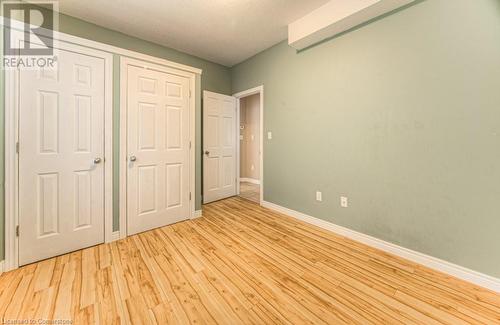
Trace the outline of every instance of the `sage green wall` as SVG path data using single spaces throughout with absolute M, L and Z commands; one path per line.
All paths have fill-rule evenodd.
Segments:
M 201 96 L 203 89 L 230 95 L 231 86 L 230 79 L 230 69 L 220 65 L 168 48 L 114 31 L 65 15 L 59 15 L 60 31 L 69 34 L 142 53 L 202 69 L 203 73 L 201 79 L 197 77 L 196 86 L 197 92 L 196 109 L 196 190 L 195 197 L 197 210 L 201 208 Z M 118 186 L 119 128 L 119 55 L 114 55 L 114 86 L 113 90 L 114 96 L 114 172 L 114 230 L 118 230 L 119 221 L 118 196 Z M 4 113 L 3 78 L 0 90 L 0 103 L 1 107 L 0 122 L 0 184 L 4 184 L 3 164 L 4 146 L 4 133 L 3 124 Z M 3 186 L 0 186 L 0 261 L 4 255 L 4 210 L 3 206 L 4 202 Z
M 264 141 L 264 196 L 266 200 L 405 247 L 437 257 L 500 278 L 500 0 L 426 0 L 333 39 L 298 53 L 283 42 L 232 68 L 233 93 L 263 84 L 265 88 L 264 131 L 273 131 L 273 139 Z M 340 195 L 349 196 L 350 208 L 339 208 Z M 315 190 L 323 191 L 323 203 L 315 202 Z

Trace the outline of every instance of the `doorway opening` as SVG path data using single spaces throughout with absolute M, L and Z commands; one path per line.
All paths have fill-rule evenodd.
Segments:
M 232 96 L 205 91 L 203 95 L 203 203 L 205 204 L 237 195 L 249 199 L 261 205 L 264 200 L 263 192 L 264 186 L 263 159 L 263 129 L 264 87 L 260 86 L 236 94 Z
M 243 198 L 259 204 L 263 201 L 263 159 L 262 155 L 263 151 L 263 87 L 258 87 L 233 95 L 237 98 L 238 132 L 237 176 L 238 182 L 238 195 Z
M 260 93 L 240 99 L 239 112 L 240 119 L 239 124 L 239 137 L 240 149 L 239 153 L 240 167 L 240 173 L 239 177 L 240 181 L 240 197 L 247 199 L 256 203 L 260 202 L 260 174 L 261 174 L 259 161 L 260 157 Z

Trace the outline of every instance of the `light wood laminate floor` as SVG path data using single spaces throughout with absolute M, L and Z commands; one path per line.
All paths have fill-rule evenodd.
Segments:
M 500 323 L 500 296 L 494 293 L 360 244 L 263 208 L 244 199 L 233 198 L 204 206 L 204 217 L 133 236 L 117 242 L 87 249 L 24 267 L 0 276 L 0 320 L 49 319 L 72 320 L 74 324 L 154 323 L 199 324 L 208 323 L 233 324 L 308 324 L 374 323 L 379 324 L 433 324 Z
M 252 201 L 256 203 L 259 203 L 260 199 L 260 185 L 247 182 L 240 182 L 240 192 L 239 196 L 248 200 Z

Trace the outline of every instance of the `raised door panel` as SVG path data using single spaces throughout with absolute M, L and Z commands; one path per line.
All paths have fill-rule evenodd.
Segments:
M 45 81 L 46 82 L 55 81 L 55 82 L 59 81 L 59 71 L 58 67 L 54 68 L 44 68 L 37 70 L 37 78 Z
M 234 156 L 224 156 L 222 159 L 222 187 L 227 189 L 228 188 L 233 187 L 235 184 L 235 163 Z
M 213 149 L 217 149 L 220 147 L 219 124 L 219 117 L 216 115 L 207 115 L 204 121 L 204 145 L 207 150 Z
M 92 151 L 92 98 L 89 96 L 75 95 L 75 132 L 74 136 L 75 142 L 75 152 L 83 152 L 87 153 Z
M 37 108 L 38 129 L 39 147 L 39 152 L 52 154 L 58 152 L 59 144 L 59 96 L 58 92 L 38 91 L 39 98 Z
M 166 108 L 166 125 L 165 129 L 166 139 L 166 150 L 177 150 L 182 149 L 183 145 L 182 141 L 183 139 L 183 112 L 182 107 L 167 105 Z
M 165 180 L 166 184 L 166 208 L 169 209 L 176 207 L 182 206 L 183 186 L 183 180 L 182 182 L 183 174 L 183 168 L 182 164 L 166 164 L 166 176 Z
M 156 211 L 156 202 L 157 174 L 157 166 L 151 165 L 153 166 L 142 166 L 138 167 L 138 191 L 137 189 L 138 215 L 140 216 L 146 214 L 151 213 Z
M 222 135 L 223 135 L 222 142 L 224 148 L 228 148 L 232 150 L 234 148 L 235 144 L 235 125 L 236 125 L 235 121 L 234 116 L 223 116 L 222 119 L 223 132 Z
M 74 230 L 78 230 L 84 228 L 92 226 L 92 190 L 91 171 L 77 171 L 74 175 L 75 194 L 74 205 Z
M 138 103 L 138 135 L 139 135 L 138 142 L 138 150 L 152 150 L 156 149 L 156 119 L 157 105 L 152 103 Z
M 38 238 L 50 236 L 59 233 L 59 224 L 60 220 L 59 207 L 60 202 L 59 189 L 59 173 L 50 173 L 48 174 L 44 174 L 38 175 L 37 194 L 37 218 L 36 223 L 38 226 Z
M 206 157 L 205 160 L 205 170 L 204 175 L 205 175 L 204 179 L 206 192 L 212 191 L 216 190 L 220 188 L 220 184 L 219 180 L 220 180 L 219 174 L 220 157 Z
M 92 86 L 92 69 L 94 69 L 90 66 L 85 65 L 81 64 L 74 64 L 74 81 L 76 85 L 87 88 L 91 88 Z
M 183 98 L 183 85 L 180 83 L 166 81 L 166 96 L 172 98 Z
M 157 85 L 158 81 L 155 79 L 142 76 L 138 78 L 138 90 L 140 93 L 147 94 L 157 94 Z

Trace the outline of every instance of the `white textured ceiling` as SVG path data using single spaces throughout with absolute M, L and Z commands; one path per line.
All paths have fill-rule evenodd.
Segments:
M 232 66 L 287 38 L 287 25 L 329 1 L 326 0 L 141 0 L 59 0 L 59 6 L 61 12 L 99 25 L 166 46 L 227 66 Z

